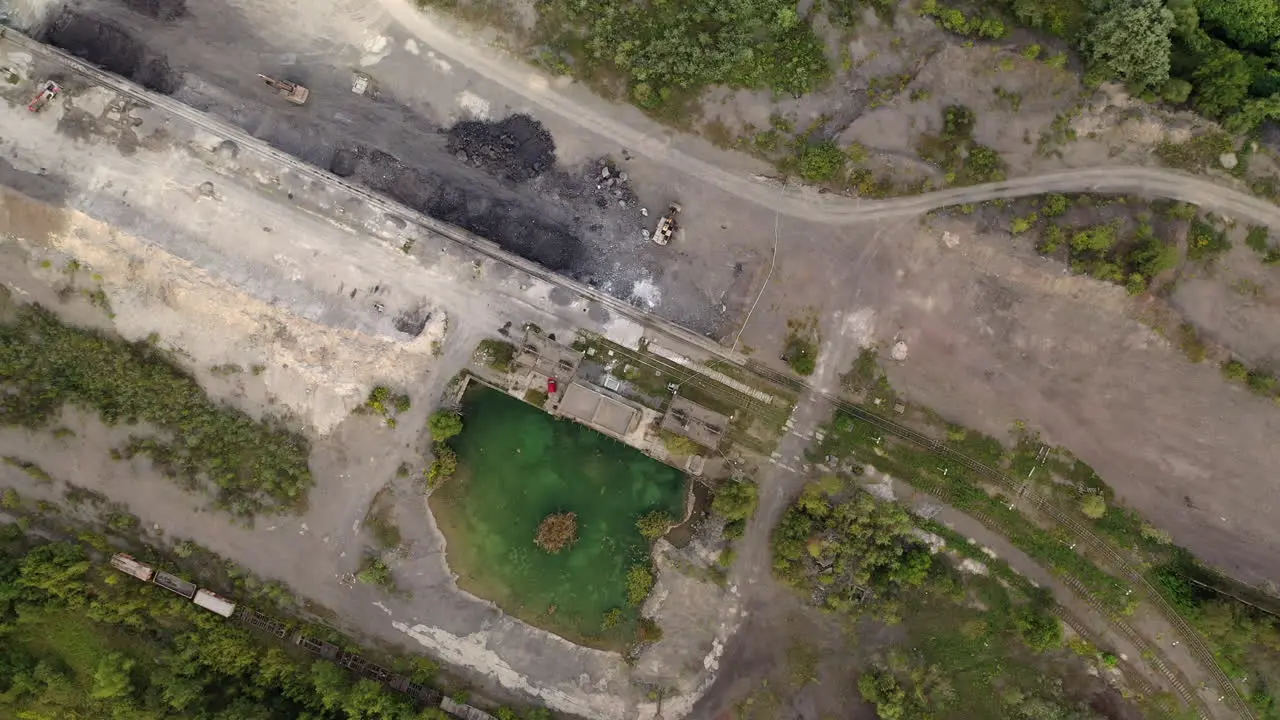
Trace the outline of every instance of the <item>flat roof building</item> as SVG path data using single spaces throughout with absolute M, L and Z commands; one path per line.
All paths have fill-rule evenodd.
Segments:
M 639 409 L 618 399 L 613 398 L 601 391 L 579 382 L 573 382 L 565 391 L 557 409 L 558 413 L 613 436 L 621 438 L 634 430 L 639 421 L 641 414 Z

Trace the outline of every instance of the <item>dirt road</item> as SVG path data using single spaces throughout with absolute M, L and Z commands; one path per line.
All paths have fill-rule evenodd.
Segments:
M 818 223 L 837 224 L 919 215 L 937 207 L 1053 192 L 1089 192 L 1135 194 L 1181 200 L 1280 228 L 1280 208 L 1268 201 L 1176 171 L 1142 167 L 1104 167 L 1053 173 L 887 200 L 852 200 L 799 188 L 785 188 L 722 168 L 682 148 L 666 129 L 643 116 L 573 88 L 571 93 L 534 69 L 456 35 L 406 0 L 377 0 L 387 13 L 429 47 L 585 130 L 612 139 L 627 148 L 731 194 L 787 215 Z M 684 144 L 706 145 L 685 139 Z

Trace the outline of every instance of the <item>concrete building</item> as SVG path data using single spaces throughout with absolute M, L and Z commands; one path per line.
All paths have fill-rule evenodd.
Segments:
M 560 414 L 619 439 L 624 439 L 638 427 L 641 416 L 641 409 L 626 401 L 609 395 L 603 391 L 579 382 L 574 382 L 565 389 L 556 411 Z

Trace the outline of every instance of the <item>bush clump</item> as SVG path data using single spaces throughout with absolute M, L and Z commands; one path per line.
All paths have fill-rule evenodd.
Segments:
M 645 601 L 652 589 L 655 581 L 651 569 L 646 565 L 634 565 L 628 570 L 625 581 L 627 601 L 631 606 L 639 606 Z
M 577 538 L 577 525 L 576 514 L 571 512 L 562 512 L 549 515 L 539 524 L 535 538 L 535 544 L 540 548 L 552 554 L 556 554 L 572 546 Z
M 636 524 L 642 536 L 651 541 L 655 540 L 663 536 L 673 524 L 673 519 L 668 513 L 658 510 L 647 513 L 638 520 Z

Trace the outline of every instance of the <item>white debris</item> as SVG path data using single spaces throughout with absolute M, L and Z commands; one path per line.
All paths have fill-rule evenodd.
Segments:
M 490 103 L 483 98 L 469 91 L 464 91 L 459 93 L 456 99 L 458 106 L 475 119 L 482 120 L 488 120 L 490 116 Z
M 960 239 L 958 235 L 948 231 L 944 231 L 942 237 L 943 244 L 948 248 L 954 248 L 959 245 Z
M 908 355 L 908 345 L 903 341 L 898 341 L 893 346 L 890 353 L 891 358 L 897 361 L 904 361 Z
M 966 558 L 959 563 L 959 570 L 965 573 L 984 576 L 988 574 L 989 570 L 985 564 L 971 558 Z
M 1230 170 L 1234 168 L 1238 165 L 1238 159 L 1235 153 L 1231 152 L 1226 152 L 1219 156 L 1219 161 L 1223 168 Z
M 351 88 L 352 92 L 359 95 L 363 95 L 367 90 L 369 86 L 370 80 L 369 76 L 363 73 L 355 72 L 357 73 L 353 73 Z
M 404 49 L 411 54 L 416 56 L 420 54 L 420 50 L 415 40 L 409 37 L 404 44 Z

